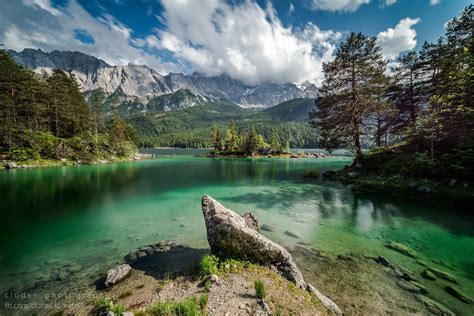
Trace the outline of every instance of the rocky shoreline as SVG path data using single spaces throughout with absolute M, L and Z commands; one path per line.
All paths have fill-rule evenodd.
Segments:
M 0 165 L 0 169 L 4 169 L 8 170 L 19 169 L 42 168 L 46 167 L 67 166 L 83 165 L 100 164 L 105 164 L 119 162 L 130 162 L 148 159 L 154 158 L 152 154 L 136 153 L 127 158 L 121 158 L 113 157 L 109 159 L 99 159 L 89 162 L 78 160 L 70 160 L 66 159 L 54 160 L 46 160 L 46 159 L 26 161 L 10 161 L 6 160 Z
M 210 197 L 203 196 L 202 207 L 211 252 L 219 257 L 218 269 L 211 275 L 203 275 L 200 265 L 201 260 L 210 254 L 209 249 L 192 248 L 167 240 L 142 246 L 126 255 L 121 263 L 95 282 L 94 288 L 87 286 L 75 290 L 94 298 L 81 301 L 84 307 L 78 309 L 64 309 L 62 313 L 89 314 L 105 314 L 112 311 L 116 315 L 161 315 L 155 310 L 165 304 L 197 303 L 202 298 L 206 298 L 205 312 L 209 315 L 244 315 L 289 314 L 334 315 L 349 314 L 366 315 L 407 314 L 462 315 L 474 304 L 464 281 L 451 274 L 452 268 L 437 259 L 422 261 L 416 249 L 397 241 L 386 240 L 385 251 L 376 255 L 363 255 L 351 253 L 331 254 L 314 248 L 309 244 L 302 242 L 287 250 L 259 233 L 280 230 L 295 238 L 299 236 L 281 227 L 261 223 L 249 212 L 241 216 L 226 208 Z M 56 284 L 72 284 L 71 281 L 84 266 L 68 266 L 65 270 L 58 271 L 50 282 Z M 263 301 L 256 297 L 253 283 L 258 279 L 265 284 L 267 295 Z

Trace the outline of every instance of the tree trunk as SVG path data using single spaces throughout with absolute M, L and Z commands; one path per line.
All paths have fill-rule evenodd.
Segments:
M 353 124 L 353 138 L 355 147 L 356 155 L 356 159 L 360 158 L 362 155 L 361 149 L 360 136 L 359 126 L 355 121 Z
M 377 147 L 381 147 L 381 121 L 380 117 L 377 117 L 377 126 L 376 139 L 376 143 Z

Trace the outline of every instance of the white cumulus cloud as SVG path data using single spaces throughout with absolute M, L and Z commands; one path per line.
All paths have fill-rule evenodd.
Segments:
M 94 17 L 75 0 L 71 0 L 63 7 L 54 7 L 49 0 L 24 0 L 22 1 L 0 1 L 0 42 L 8 49 L 13 49 L 19 51 L 25 48 L 39 48 L 46 51 L 59 50 L 78 51 L 98 57 L 113 65 L 131 63 L 146 64 L 161 72 L 166 72 L 177 69 L 175 65 L 161 62 L 158 58 L 143 51 L 133 46 L 132 30 L 110 15 L 105 14 L 98 18 Z M 74 33 L 79 29 L 89 35 L 96 41 L 93 45 L 81 42 L 75 38 Z
M 392 59 L 398 56 L 401 52 L 410 50 L 414 49 L 417 43 L 416 37 L 417 33 L 412 27 L 421 21 L 419 18 L 414 19 L 408 18 L 404 18 L 393 28 L 389 28 L 385 31 L 380 32 L 377 36 L 377 42 L 381 47 L 383 56 L 387 59 Z
M 311 0 L 310 8 L 314 10 L 321 10 L 334 12 L 336 11 L 349 12 L 353 12 L 357 10 L 361 5 L 368 4 L 372 1 L 370 0 Z
M 435 5 L 439 4 L 441 1 L 442 0 L 430 0 L 430 5 L 434 6 Z
M 398 1 L 396 0 L 386 0 L 385 3 L 386 6 L 390 6 L 396 3 Z
M 225 73 L 248 84 L 255 84 L 267 81 L 280 82 L 300 82 L 306 80 L 320 81 L 322 77 L 322 63 L 331 59 L 335 48 L 335 43 L 340 37 L 339 33 L 321 30 L 314 24 L 308 23 L 302 28 L 285 27 L 278 18 L 270 3 L 264 9 L 254 2 L 246 1 L 237 5 L 231 5 L 224 1 L 214 0 L 195 1 L 191 0 L 163 0 L 164 10 L 163 18 L 167 26 L 166 30 L 156 29 L 154 34 L 144 39 L 139 43 L 153 47 L 169 51 L 182 63 L 191 65 L 192 69 L 210 75 L 217 75 Z

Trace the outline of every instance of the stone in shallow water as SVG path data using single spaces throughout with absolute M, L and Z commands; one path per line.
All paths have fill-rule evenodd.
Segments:
M 274 265 L 282 275 L 300 287 L 305 289 L 314 294 L 323 305 L 337 315 L 342 315 L 341 311 L 335 303 L 311 285 L 306 283 L 301 272 L 294 261 L 292 257 L 286 249 L 270 240 L 248 225 L 243 217 L 228 209 L 215 200 L 205 194 L 202 199 L 202 210 L 205 221 L 207 233 L 207 238 L 212 252 L 219 256 L 225 256 L 241 258 L 245 257 L 257 262 L 270 266 Z
M 284 234 L 291 237 L 295 238 L 299 238 L 299 236 L 289 231 L 285 231 Z
M 465 303 L 471 305 L 469 304 L 473 304 L 473 300 L 459 289 L 451 286 L 447 286 L 444 288 L 447 293 L 448 293 Z
M 274 232 L 274 227 L 272 225 L 266 224 L 264 224 L 259 228 L 263 231 Z
M 416 299 L 422 303 L 428 311 L 432 313 L 432 314 L 446 316 L 455 316 L 455 314 L 446 307 L 440 303 L 437 302 L 422 295 L 415 295 Z
M 108 271 L 105 283 L 106 286 L 110 286 L 115 284 L 119 282 L 125 278 L 130 274 L 131 270 L 131 269 L 130 265 L 126 264 L 122 264 L 113 269 L 111 269 Z
M 407 256 L 412 258 L 416 258 L 417 257 L 415 252 L 408 246 L 404 244 L 400 243 L 391 242 L 385 246 L 390 249 L 394 250 Z
M 402 279 L 397 281 L 397 285 L 402 288 L 408 291 L 415 293 L 426 294 L 428 293 L 427 289 L 420 284 L 416 282 L 412 281 L 407 281 Z
M 436 278 L 436 277 L 432 272 L 427 269 L 426 269 L 422 271 L 421 274 L 422 277 L 429 280 L 435 280 Z
M 456 278 L 448 273 L 434 268 L 428 267 L 427 270 L 428 270 L 438 277 L 456 284 L 458 284 L 458 282 Z

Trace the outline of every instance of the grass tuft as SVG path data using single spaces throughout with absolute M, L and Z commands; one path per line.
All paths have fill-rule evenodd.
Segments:
M 258 279 L 257 278 L 254 282 L 254 286 L 257 298 L 262 300 L 265 299 L 266 294 L 265 290 L 265 286 L 262 280 Z

